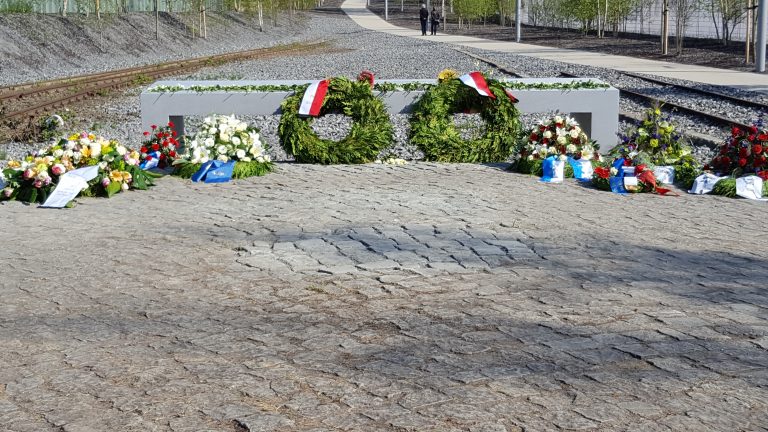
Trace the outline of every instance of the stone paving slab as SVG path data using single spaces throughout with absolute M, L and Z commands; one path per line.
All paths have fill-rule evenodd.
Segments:
M 768 430 L 768 316 L 765 204 L 711 196 L 621 196 L 592 190 L 574 182 L 552 185 L 490 165 L 416 163 L 401 167 L 371 165 L 330 167 L 282 164 L 269 176 L 212 186 L 166 177 L 151 191 L 122 193 L 111 199 L 84 199 L 73 209 L 51 210 L 11 202 L 0 206 L 0 431 L 285 431 L 370 430 L 417 431 L 623 430 L 698 431 Z

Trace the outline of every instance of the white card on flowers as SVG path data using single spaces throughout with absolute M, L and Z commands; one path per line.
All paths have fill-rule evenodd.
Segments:
M 92 180 L 98 175 L 99 169 L 99 165 L 94 165 L 70 171 L 62 175 L 59 180 L 56 187 L 46 200 L 40 207 L 60 208 L 64 207 L 77 196 L 80 192 L 88 187 L 88 181 Z
M 669 184 L 674 184 L 675 172 L 674 166 L 656 166 L 654 169 L 654 175 L 658 183 Z
M 755 200 L 768 200 L 762 198 L 763 181 L 759 176 L 751 176 L 741 177 L 736 180 L 736 194 L 744 198 Z
M 709 193 L 713 190 L 716 183 L 725 177 L 717 176 L 709 173 L 705 173 L 697 177 L 694 181 L 692 188 L 688 192 L 692 194 L 705 194 Z

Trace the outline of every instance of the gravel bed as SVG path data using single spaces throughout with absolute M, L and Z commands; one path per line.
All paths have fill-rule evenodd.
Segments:
M 208 13 L 208 38 L 193 37 L 190 32 L 191 19 L 179 14 L 161 14 L 159 29 L 159 40 L 155 40 L 154 18 L 153 14 L 129 13 L 116 16 L 105 15 L 101 22 L 92 17 L 73 15 L 65 20 L 58 16 L 41 14 L 0 15 L 0 85 L 5 85 L 137 66 L 187 58 L 267 47 L 290 42 L 321 40 L 324 35 L 305 32 L 306 15 L 279 18 L 277 27 L 265 18 L 265 32 L 260 32 L 254 18 L 239 14 Z
M 238 62 L 203 69 L 178 79 L 317 79 L 340 75 L 355 77 L 362 69 L 369 69 L 380 79 L 409 78 L 434 78 L 443 68 L 452 68 L 460 72 L 475 70 L 490 70 L 498 77 L 501 73 L 446 45 L 425 39 L 412 39 L 364 30 L 342 15 L 307 13 L 301 18 L 302 26 L 289 35 L 278 32 L 270 33 L 269 44 L 276 44 L 299 39 L 310 40 L 322 38 L 345 50 L 340 52 Z M 97 122 L 99 134 L 117 139 L 131 146 L 138 146 L 141 136 L 138 100 L 138 88 L 107 98 L 95 108 L 83 110 L 79 117 L 67 130 L 90 128 Z M 607 69 L 579 66 L 503 53 L 475 50 L 477 54 L 513 67 L 524 74 L 534 77 L 555 77 L 562 71 L 601 79 L 616 86 L 641 86 L 640 81 Z M 422 158 L 423 154 L 407 142 L 408 128 L 407 115 L 391 115 L 396 137 L 393 147 L 382 152 L 382 156 L 394 156 L 410 159 Z M 278 116 L 246 117 L 262 130 L 262 135 L 272 148 L 270 152 L 275 160 L 291 160 L 277 143 Z M 321 137 L 337 139 L 345 135 L 349 125 L 346 116 L 327 116 L 318 120 L 313 127 Z M 673 113 L 672 118 L 682 131 L 690 130 L 716 137 L 725 137 L 725 132 L 721 128 L 703 123 L 699 120 Z M 695 99 L 697 104 L 719 110 L 721 115 L 748 120 L 757 114 L 719 101 Z M 44 145 L 40 143 L 31 144 L 9 143 L 3 147 L 9 157 L 19 157 L 29 150 Z M 621 98 L 620 111 L 639 113 L 646 108 L 633 100 Z M 669 87 L 653 86 L 660 97 L 690 99 L 689 95 L 683 95 Z M 529 126 L 552 113 L 523 114 L 523 125 Z M 460 124 L 477 123 L 477 118 L 458 115 L 455 120 Z M 190 118 L 186 121 L 188 134 L 194 132 L 194 126 L 199 119 Z M 702 160 L 709 157 L 709 148 L 696 149 Z M 610 148 L 610 144 L 602 143 L 603 150 Z M 268 43 L 265 39 L 248 43 Z M 625 130 L 628 125 L 621 122 L 620 129 Z M 649 84 L 644 82 L 643 87 L 650 88 Z

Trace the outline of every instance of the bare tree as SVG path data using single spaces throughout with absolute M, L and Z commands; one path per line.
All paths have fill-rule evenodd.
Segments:
M 675 14 L 675 22 L 676 26 L 675 37 L 675 46 L 677 55 L 681 54 L 683 49 L 686 29 L 692 16 L 699 8 L 700 4 L 699 0 L 671 0 L 670 5 Z

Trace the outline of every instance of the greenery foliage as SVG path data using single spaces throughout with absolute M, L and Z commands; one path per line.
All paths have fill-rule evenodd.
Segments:
M 234 166 L 232 179 L 241 179 L 256 176 L 262 176 L 274 170 L 274 164 L 255 161 L 251 161 L 247 162 L 237 161 Z M 202 164 L 194 163 L 176 164 L 174 174 L 183 178 L 190 178 L 201 168 Z
M 415 106 L 411 122 L 410 140 L 423 151 L 427 160 L 446 162 L 500 162 L 508 158 L 520 137 L 521 127 L 518 111 L 514 103 L 506 94 L 504 84 L 496 80 L 488 80 L 488 86 L 495 98 L 481 96 L 473 89 L 465 85 L 459 79 L 451 79 L 443 82 L 427 91 Z M 469 140 L 462 139 L 459 131 L 453 123 L 452 115 L 460 112 L 479 112 L 486 124 L 485 133 L 480 137 Z
M 190 86 L 176 85 L 171 86 L 161 85 L 151 87 L 148 91 L 154 93 L 172 93 L 184 91 L 189 91 L 199 93 L 223 91 L 234 92 L 293 92 L 300 91 L 306 88 L 306 84 L 273 84 L 251 85 L 194 85 Z M 541 82 L 527 83 L 512 81 L 502 81 L 504 87 L 514 90 L 560 90 L 564 91 L 609 88 L 608 84 L 588 80 L 580 81 L 549 83 Z M 381 92 L 404 91 L 425 91 L 433 88 L 434 84 L 418 82 L 398 83 L 381 82 L 374 85 L 373 90 Z
M 711 194 L 724 196 L 729 197 L 736 197 L 736 178 L 730 177 L 732 178 L 726 178 L 721 180 L 716 183 Z M 763 181 L 763 186 L 762 197 L 768 197 L 768 181 Z
M 285 99 L 281 105 L 282 113 L 278 130 L 281 141 L 285 150 L 301 163 L 335 164 L 351 164 L 372 162 L 380 152 L 393 142 L 393 129 L 383 102 L 374 96 L 368 82 L 352 81 L 344 77 L 331 78 L 320 114 L 341 113 L 351 117 L 353 122 L 349 134 L 341 140 L 335 141 L 320 138 L 310 127 L 315 118 L 302 117 L 298 113 L 306 88 Z

